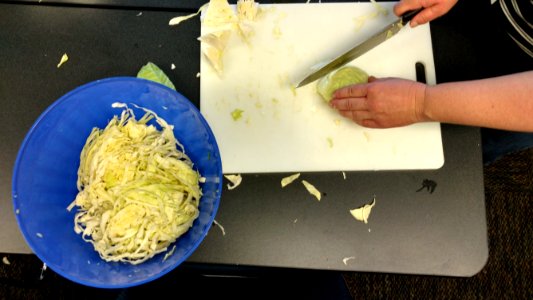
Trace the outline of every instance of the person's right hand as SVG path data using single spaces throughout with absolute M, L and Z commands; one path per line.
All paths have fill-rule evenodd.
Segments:
M 402 0 L 394 6 L 394 13 L 399 16 L 408 11 L 417 9 L 423 7 L 424 9 L 415 16 L 410 22 L 410 27 L 415 27 L 418 25 L 424 24 L 433 20 L 447 13 L 459 0 Z

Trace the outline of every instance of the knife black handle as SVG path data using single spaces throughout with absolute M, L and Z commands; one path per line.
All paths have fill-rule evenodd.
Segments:
M 401 15 L 401 22 L 404 26 L 410 22 L 413 18 L 415 16 L 421 11 L 424 9 L 423 7 L 418 9 L 408 11 Z

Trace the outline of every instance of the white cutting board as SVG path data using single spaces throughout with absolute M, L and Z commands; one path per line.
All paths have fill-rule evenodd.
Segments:
M 361 19 L 377 10 L 373 3 L 334 3 L 261 5 L 264 14 L 251 24 L 254 34 L 247 43 L 236 33 L 232 34 L 223 57 L 224 71 L 222 76 L 218 76 L 205 57 L 201 57 L 200 86 L 200 110 L 213 130 L 220 149 L 224 173 L 304 172 L 317 171 L 436 169 L 441 167 L 444 163 L 440 123 L 425 123 L 391 129 L 370 129 L 361 127 L 342 117 L 322 100 L 316 92 L 316 82 L 297 89 L 292 87 L 309 72 L 311 67 L 328 61 L 376 32 L 396 17 L 392 12 L 393 2 L 379 2 L 390 13 L 366 20 L 361 26 Z M 415 63 L 420 61 L 425 65 L 427 83 L 435 84 L 435 74 L 429 25 L 414 28 L 404 27 L 397 35 L 350 63 L 377 77 L 392 76 L 416 80 Z M 231 114 L 236 108 L 243 111 L 241 120 L 234 120 Z M 213 30 L 202 24 L 202 35 Z

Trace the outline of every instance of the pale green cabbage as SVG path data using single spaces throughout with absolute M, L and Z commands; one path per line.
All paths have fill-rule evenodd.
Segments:
M 168 246 L 189 229 L 199 214 L 198 208 L 201 191 L 199 184 L 201 180 L 200 174 L 193 169 L 193 164 L 175 137 L 171 126 L 153 112 L 145 109 L 145 115 L 137 121 L 132 110 L 122 103 L 113 107 L 125 107 L 120 116 L 115 116 L 104 129 L 94 128 L 89 136 L 81 153 L 77 185 L 79 192 L 68 210 L 77 207 L 74 230 L 86 241 L 91 243 L 102 258 L 107 261 L 118 261 L 139 264 L 159 253 L 166 251 Z M 153 118 L 163 130 L 147 124 Z
M 366 72 L 359 68 L 354 66 L 346 66 L 334 71 L 323 77 L 317 82 L 317 91 L 327 103 L 332 99 L 333 94 L 336 90 L 353 84 L 362 83 L 366 83 L 368 80 L 368 76 Z

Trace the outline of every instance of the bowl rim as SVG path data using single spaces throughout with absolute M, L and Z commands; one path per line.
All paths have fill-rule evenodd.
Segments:
M 20 165 L 29 142 L 37 129 L 49 113 L 66 101 L 73 95 L 100 84 L 116 81 L 121 81 L 140 82 L 144 84 L 155 86 L 160 89 L 165 89 L 174 94 L 180 101 L 184 101 L 189 108 L 198 116 L 200 121 L 209 135 L 212 139 L 213 150 L 217 153 L 216 160 L 218 182 L 212 211 L 207 224 L 213 224 L 214 220 L 219 208 L 222 191 L 223 177 L 222 165 L 219 147 L 214 134 L 209 124 L 198 108 L 186 97 L 179 92 L 166 86 L 150 80 L 131 76 L 115 76 L 94 80 L 76 87 L 72 89 L 58 98 L 45 109 L 37 118 L 29 129 L 20 145 L 15 161 L 12 173 L 12 180 L 11 189 L 13 210 L 19 229 L 24 239 L 34 255 L 36 255 L 45 265 L 64 277 L 74 282 L 87 286 L 98 288 L 110 289 L 125 288 L 141 285 L 158 279 L 175 269 L 188 259 L 203 241 L 207 235 L 211 227 L 206 230 L 202 230 L 201 235 L 194 242 L 193 246 L 179 259 L 173 264 L 164 269 L 160 272 L 144 279 L 116 285 L 81 280 L 69 273 L 64 272 L 60 267 L 55 264 L 50 262 L 47 257 L 36 251 L 36 247 L 29 237 L 29 233 L 24 230 L 21 222 L 19 213 L 17 213 L 18 207 L 16 202 L 19 201 L 16 187 L 18 182 Z M 102 259 L 101 262 L 109 263 Z

